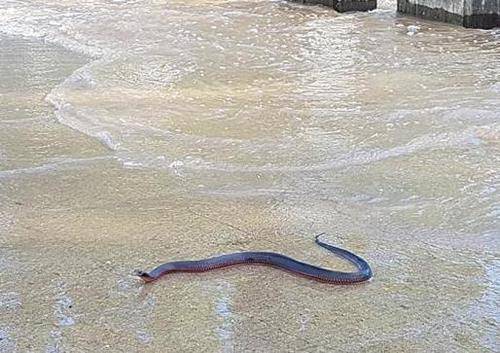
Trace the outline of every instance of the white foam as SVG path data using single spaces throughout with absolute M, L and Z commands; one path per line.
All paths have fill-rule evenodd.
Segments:
M 351 152 L 337 158 L 325 161 L 321 163 L 306 165 L 275 166 L 270 164 L 263 166 L 237 166 L 226 163 L 214 163 L 198 158 L 183 161 L 184 168 L 193 169 L 201 169 L 218 171 L 223 172 L 247 172 L 251 173 L 262 172 L 296 172 L 323 171 L 351 166 L 368 164 L 392 158 L 404 156 L 416 153 L 422 151 L 464 146 L 471 144 L 477 144 L 477 136 L 478 127 L 473 127 L 460 132 L 435 134 L 419 136 L 407 144 L 387 149 L 359 150 Z
M 112 151 L 116 151 L 120 145 L 113 137 L 108 131 L 101 131 L 95 134 L 95 136 L 107 147 Z
M 61 123 L 75 130 L 95 138 L 111 151 L 115 151 L 119 148 L 120 144 L 109 131 L 104 130 L 104 126 L 97 121 L 95 115 L 90 111 L 78 111 L 65 97 L 64 89 L 65 84 L 72 85 L 76 82 L 81 82 L 80 78 L 82 77 L 81 72 L 85 72 L 90 68 L 87 66 L 78 70 L 72 75 L 67 78 L 64 82 L 50 92 L 46 97 L 46 101 L 54 106 L 56 119 Z M 83 77 L 86 77 L 86 83 L 93 82 L 88 73 Z
M 497 82 L 495 83 L 490 86 L 490 90 L 496 93 L 500 93 L 500 82 Z
M 65 282 L 59 281 L 56 286 L 54 309 L 53 315 L 56 320 L 56 326 L 50 333 L 46 350 L 47 353 L 58 353 L 65 350 L 63 346 L 63 332 L 67 327 L 75 325 L 76 322 L 72 314 L 73 300 L 67 291 Z
M 112 156 L 98 156 L 100 157 L 83 158 L 79 159 L 69 158 L 47 163 L 36 166 L 6 170 L 0 171 L 0 179 L 12 177 L 20 175 L 41 174 L 46 173 L 57 170 L 65 170 L 77 168 L 81 167 L 83 165 L 95 162 L 95 161 L 116 159 Z
M 416 25 L 410 25 L 408 26 L 407 27 L 407 35 L 412 36 L 418 33 L 421 27 Z
M 229 282 L 220 282 L 217 286 L 217 292 L 218 292 L 215 305 L 215 309 L 217 314 L 222 320 L 221 324 L 217 327 L 216 331 L 222 346 L 222 353 L 230 353 L 234 352 L 234 346 L 233 339 L 234 331 L 232 326 L 233 314 L 231 308 L 231 299 L 234 289 Z

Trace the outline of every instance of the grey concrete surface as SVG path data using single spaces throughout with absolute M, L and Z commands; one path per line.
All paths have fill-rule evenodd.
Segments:
M 305 4 L 318 4 L 334 8 L 338 12 L 361 11 L 367 11 L 371 10 L 376 9 L 377 5 L 377 0 L 298 0 L 296 1 Z
M 447 22 L 471 28 L 482 28 L 487 29 L 500 26 L 500 0 L 404 0 L 398 0 L 397 7 L 399 12 L 433 20 Z

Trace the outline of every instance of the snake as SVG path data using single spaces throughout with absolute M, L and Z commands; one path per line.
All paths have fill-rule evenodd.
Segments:
M 210 258 L 199 260 L 180 261 L 168 262 L 161 265 L 148 272 L 137 270 L 133 273 L 147 283 L 155 281 L 167 274 L 178 272 L 203 272 L 239 264 L 261 264 L 274 267 L 294 273 L 317 281 L 335 284 L 354 284 L 367 281 L 371 279 L 373 275 L 370 265 L 364 259 L 353 253 L 347 250 L 324 243 L 318 238 L 325 233 L 320 233 L 315 238 L 315 243 L 351 263 L 357 268 L 357 272 L 349 272 L 335 271 L 299 261 L 287 256 L 273 252 L 251 251 L 226 254 Z

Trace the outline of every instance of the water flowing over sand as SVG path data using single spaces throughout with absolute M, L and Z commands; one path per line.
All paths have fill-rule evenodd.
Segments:
M 393 352 L 495 352 L 498 348 L 500 173 L 500 30 L 473 30 L 396 15 L 394 1 L 380 1 L 377 11 L 341 14 L 327 8 L 280 1 L 7 0 L 0 3 L 0 352 L 9 352 Z M 234 251 L 265 250 L 280 252 L 307 262 L 347 270 L 349 266 L 313 245 L 313 235 L 325 231 L 327 241 L 360 253 L 373 267 L 375 279 L 367 284 L 349 287 L 329 286 L 264 267 L 241 267 L 196 275 L 175 275 L 146 288 L 131 274 L 135 268 L 148 269 L 164 261 L 206 257 Z

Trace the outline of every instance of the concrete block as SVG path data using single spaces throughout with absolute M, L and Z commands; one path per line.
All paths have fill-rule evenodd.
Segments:
M 335 10 L 339 12 L 360 11 L 367 11 L 376 9 L 377 5 L 377 0 L 300 0 L 296 1 L 304 4 L 317 4 L 326 6 L 331 7 Z
M 500 0 L 397 0 L 397 7 L 399 12 L 420 17 L 427 19 L 434 20 L 456 24 L 471 28 L 482 28 L 487 29 L 495 27 L 500 27 Z

